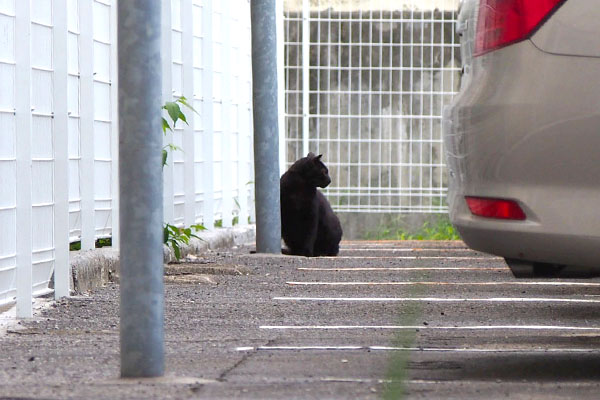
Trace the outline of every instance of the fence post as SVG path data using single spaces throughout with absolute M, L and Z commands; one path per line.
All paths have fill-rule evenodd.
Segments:
M 250 115 L 251 109 L 250 105 L 251 101 L 250 85 L 251 75 L 251 62 L 249 53 L 251 41 L 251 34 L 249 16 L 250 4 L 245 4 L 243 9 L 239 9 L 238 18 L 234 23 L 237 27 L 237 32 L 233 35 L 238 35 L 238 37 L 244 37 L 247 39 L 238 41 L 238 58 L 239 62 L 236 68 L 238 72 L 238 82 L 239 90 L 237 93 L 237 117 L 238 125 L 237 129 L 238 137 L 238 188 L 239 216 L 238 220 L 240 225 L 248 225 L 250 213 L 249 200 L 249 193 L 252 171 L 251 167 L 252 139 L 251 119 Z
M 213 26 L 212 22 L 213 18 L 212 5 L 212 0 L 205 0 L 202 5 L 202 61 L 203 65 L 202 76 L 202 88 L 203 108 L 202 113 L 203 121 L 202 125 L 203 131 L 203 138 L 202 142 L 203 150 L 203 216 L 202 220 L 204 227 L 211 230 L 214 229 L 214 181 L 213 168 L 214 162 L 213 136 L 214 132 L 213 127 L 214 123 L 213 90 L 213 43 L 212 34 Z
M 23 45 L 15 45 L 15 88 L 25 88 L 25 90 L 15 90 L 16 126 L 16 182 L 18 182 L 16 194 L 16 221 L 17 227 L 16 254 L 16 287 L 17 291 L 16 314 L 18 318 L 25 318 L 32 317 L 32 206 L 31 182 L 32 178 L 31 141 L 31 98 L 29 89 L 31 84 L 31 67 L 30 44 L 31 37 L 30 6 L 30 1 L 17 1 L 16 5 L 15 36 Z
M 195 175 L 194 171 L 195 147 L 195 124 L 196 118 L 190 110 L 184 109 L 187 116 L 188 124 L 183 124 L 183 137 L 182 141 L 185 151 L 183 155 L 185 160 L 184 167 L 184 186 L 185 194 L 184 217 L 184 223 L 187 227 L 196 223 L 195 212 Z M 193 7 L 192 0 L 183 0 L 181 4 L 182 34 L 183 88 L 182 87 L 183 94 L 192 106 L 194 102 L 194 82 L 193 29 Z
M 221 0 L 221 30 L 220 35 L 222 39 L 221 45 L 222 51 L 222 103 L 221 107 L 222 115 L 222 144 L 221 148 L 222 152 L 221 158 L 222 184 L 222 227 L 232 227 L 233 198 L 232 189 L 233 164 L 232 159 L 232 154 L 230 146 L 234 146 L 234 135 L 232 134 L 231 121 L 232 102 L 231 81 L 233 77 L 231 61 L 231 43 L 230 24 L 232 20 L 230 15 L 232 7 L 235 7 L 230 0 Z
M 161 48 L 162 54 L 162 104 L 166 101 L 171 101 L 173 97 L 172 72 L 173 67 L 172 48 L 173 27 L 172 18 L 171 0 L 161 2 L 161 10 L 162 16 L 160 22 L 162 26 Z M 164 221 L 168 223 L 174 223 L 174 159 L 173 152 L 169 152 L 167 164 L 163 169 L 163 193 Z M 165 135 L 163 135 L 163 146 L 173 143 L 173 131 L 167 130 Z
M 81 214 L 81 250 L 87 250 L 95 248 L 95 189 L 94 176 L 95 172 L 94 137 L 94 114 L 95 110 L 94 99 L 94 92 L 93 57 L 94 49 L 93 26 L 93 1 L 83 1 L 78 3 L 80 8 L 80 41 L 79 45 L 80 53 L 80 99 L 84 100 L 80 102 L 80 132 L 81 154 L 80 166 Z
M 303 0 L 302 13 L 302 84 L 302 155 L 303 157 L 307 155 L 309 151 L 309 125 L 310 103 L 310 4 L 309 0 Z
M 111 182 L 112 212 L 111 219 L 112 223 L 111 242 L 111 247 L 116 250 L 120 249 L 119 203 L 119 173 L 118 169 L 119 161 L 119 147 L 118 102 L 118 45 L 117 26 L 118 20 L 117 16 L 118 12 L 117 7 L 118 0 L 112 0 L 111 5 L 111 16 L 110 23 L 111 25 L 110 38 L 111 47 L 110 52 L 110 57 L 111 107 L 111 155 L 112 161 Z
M 121 349 L 121 377 L 151 377 L 164 375 L 164 334 L 163 251 L 163 206 L 162 165 L 161 161 L 163 141 L 161 130 L 162 81 L 161 70 L 161 0 L 156 0 L 118 1 L 118 47 L 120 148 L 119 153 L 120 195 L 120 227 L 128 231 L 121 232 L 120 325 Z
M 252 52 L 253 88 L 255 185 L 257 234 L 256 240 L 258 253 L 281 253 L 281 232 L 279 170 L 279 162 L 277 88 L 277 48 L 275 15 L 276 11 L 275 0 L 252 0 L 251 5 Z
M 61 2 L 53 2 L 53 54 L 54 86 L 53 90 L 54 102 L 53 108 L 54 118 L 54 174 L 54 237 L 55 257 L 54 280 L 55 299 L 70 295 L 69 232 L 69 172 L 67 94 L 67 42 L 68 38 L 67 21 L 67 10 Z
M 284 27 L 285 23 L 284 18 L 284 2 L 278 1 L 276 5 L 277 36 L 279 39 L 277 42 L 277 48 L 278 100 L 278 108 L 279 140 L 279 162 L 280 174 L 282 174 L 286 171 L 287 151 L 285 121 L 285 54 L 284 31 Z

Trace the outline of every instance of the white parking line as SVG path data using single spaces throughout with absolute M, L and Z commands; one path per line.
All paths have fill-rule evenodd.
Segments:
M 477 256 L 479 257 L 471 256 L 327 256 L 315 258 L 315 260 L 322 259 L 385 259 L 408 260 L 419 260 L 417 259 L 426 260 L 484 260 L 488 261 L 499 260 L 504 260 L 500 257 L 488 256 Z
M 339 250 L 342 252 L 352 251 L 385 252 L 399 252 L 403 253 L 408 252 L 463 252 L 477 253 L 471 249 L 461 248 L 450 249 L 436 248 L 389 248 L 381 247 L 361 248 L 343 247 Z
M 237 347 L 235 351 L 351 351 L 362 350 L 385 351 L 400 351 L 423 352 L 447 352 L 470 353 L 600 353 L 600 349 L 588 348 L 465 348 L 440 348 L 418 347 L 377 346 L 355 346 L 316 345 L 312 346 L 269 346 L 247 347 Z
M 404 297 L 274 297 L 273 300 L 284 301 L 338 302 L 473 302 L 496 303 L 530 303 L 534 302 L 543 303 L 600 303 L 600 299 L 578 299 L 556 298 L 520 298 L 506 297 L 484 298 L 451 298 L 429 297 L 416 298 Z
M 600 332 L 600 327 L 565 326 L 547 325 L 483 325 L 461 326 L 443 326 L 421 325 L 263 325 L 258 329 L 273 330 L 417 330 L 467 330 L 480 330 L 484 331 L 491 330 L 521 330 L 544 331 L 575 331 Z
M 398 239 L 384 240 L 368 240 L 360 239 L 358 240 L 342 240 L 340 245 L 343 247 L 348 245 L 353 246 L 363 245 L 370 246 L 388 245 L 405 246 L 409 245 L 423 247 L 429 245 L 438 247 L 444 245 L 445 248 L 467 248 L 466 244 L 452 240 L 402 240 Z
M 462 270 L 466 271 L 473 270 L 481 271 L 490 270 L 506 270 L 510 269 L 506 266 L 500 267 L 497 267 L 325 267 L 321 268 L 313 267 L 298 267 L 297 270 L 314 271 L 349 271 L 353 272 L 364 271 L 409 271 L 430 270 L 453 271 L 457 271 Z
M 600 287 L 600 283 L 582 282 L 567 282 L 545 281 L 536 281 L 532 282 L 522 281 L 508 281 L 486 282 L 436 282 L 414 281 L 375 282 L 303 282 L 291 281 L 285 283 L 292 286 L 412 286 L 419 285 L 442 286 L 505 286 L 509 285 L 516 286 L 555 286 Z

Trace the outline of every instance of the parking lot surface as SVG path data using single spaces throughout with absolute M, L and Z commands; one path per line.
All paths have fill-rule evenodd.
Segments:
M 166 268 L 166 378 L 150 380 L 119 380 L 118 286 L 114 284 L 88 295 L 47 303 L 34 319 L 9 328 L 0 339 L 0 398 L 88 398 L 325 399 L 505 399 L 597 399 L 600 383 L 600 280 L 515 280 L 502 259 L 469 250 L 460 242 L 343 242 L 340 256 L 333 258 L 312 258 L 250 254 L 249 247 L 195 257 L 188 262 Z

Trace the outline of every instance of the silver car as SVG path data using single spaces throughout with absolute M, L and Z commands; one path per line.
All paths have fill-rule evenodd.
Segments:
M 600 7 L 595 0 L 468 0 L 462 2 L 457 29 L 462 36 L 463 75 L 459 94 L 444 112 L 444 135 L 449 173 L 449 195 L 450 217 L 465 242 L 472 248 L 504 257 L 516 276 L 599 275 L 600 266 Z

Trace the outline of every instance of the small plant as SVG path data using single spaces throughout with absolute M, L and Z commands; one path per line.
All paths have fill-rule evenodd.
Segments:
M 192 232 L 193 229 L 196 232 L 207 229 L 203 225 L 199 224 L 192 225 L 187 228 L 180 228 L 170 224 L 166 223 L 163 229 L 164 237 L 164 243 L 171 247 L 177 260 L 181 259 L 181 246 L 184 244 L 189 244 L 190 238 L 196 238 L 200 239 L 197 235 Z
M 194 233 L 206 229 L 203 225 L 199 224 L 192 225 L 189 227 L 178 227 L 165 222 L 163 230 L 163 243 L 171 247 L 177 260 L 181 259 L 181 246 L 190 242 L 191 238 L 200 238 Z M 195 112 L 194 108 L 189 104 L 184 96 L 180 96 L 174 101 L 167 101 L 162 109 L 166 110 L 168 115 L 172 122 L 171 124 L 166 118 L 162 117 L 162 126 L 163 134 L 166 135 L 167 130 L 172 131 L 175 127 L 178 120 L 188 124 L 186 116 L 181 109 L 180 104 Z M 165 146 L 162 151 L 162 166 L 167 165 L 169 151 L 183 150 L 177 146 L 170 143 Z
M 189 125 L 186 117 L 181 109 L 180 104 L 195 112 L 197 111 L 189 104 L 184 96 L 176 98 L 174 102 L 167 101 L 162 109 L 166 110 L 168 115 L 172 122 L 172 125 L 166 118 L 162 117 L 162 127 L 163 133 L 165 136 L 168 130 L 172 132 L 178 120 L 181 120 Z M 170 143 L 162 149 L 162 163 L 163 167 L 167 165 L 168 153 L 169 149 L 170 151 L 183 150 L 179 147 Z
M 110 238 L 101 238 L 96 240 L 95 247 L 97 248 L 108 247 L 112 246 L 112 238 L 108 237 Z
M 109 247 L 112 246 L 112 238 L 108 237 L 110 238 L 101 238 L 96 240 L 95 243 L 95 248 Z M 81 250 L 81 241 L 77 241 L 70 243 L 69 247 L 70 251 L 77 251 Z
M 377 230 L 367 233 L 365 239 L 378 240 L 460 240 L 460 236 L 452 225 L 447 215 L 440 215 L 433 221 L 425 221 L 422 226 L 415 230 L 408 230 L 401 222 L 395 221 L 391 221 L 380 227 Z

